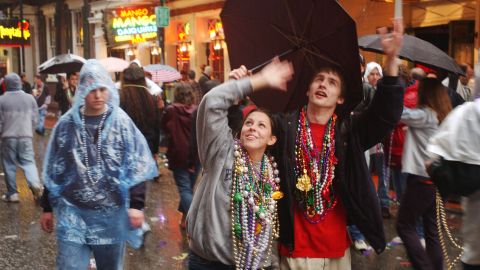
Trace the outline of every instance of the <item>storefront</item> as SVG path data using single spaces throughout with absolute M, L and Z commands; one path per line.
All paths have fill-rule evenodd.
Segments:
M 21 55 L 20 47 L 30 47 L 31 43 L 31 39 L 30 24 L 28 20 L 10 19 L 0 20 L 0 73 L 3 75 L 12 72 L 19 72 L 23 55 Z
M 160 61 L 159 54 L 159 47 L 157 44 L 157 31 L 155 10 L 154 6 L 150 6 L 142 7 L 125 7 L 106 10 L 103 16 L 105 37 L 108 56 L 122 58 L 130 61 L 138 58 L 142 65 L 146 65 L 152 63 L 157 63 Z
M 228 58 L 228 51 L 224 39 L 223 25 L 220 19 L 220 14 L 223 3 L 222 1 L 205 4 L 200 0 L 196 0 L 190 5 L 184 5 L 181 1 L 169 3 L 170 13 L 171 17 L 169 26 L 165 28 L 165 50 L 166 64 L 175 67 L 179 70 L 194 70 L 197 75 L 197 80 L 201 73 L 201 66 L 206 65 L 211 66 L 213 71 L 212 77 L 221 81 L 225 81 L 225 76 L 230 70 L 230 64 Z

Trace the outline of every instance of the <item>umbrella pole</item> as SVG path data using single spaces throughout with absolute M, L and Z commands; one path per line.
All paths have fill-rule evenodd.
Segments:
M 250 70 L 253 74 L 254 73 L 260 70 L 265 66 L 272 62 L 273 58 L 270 59 L 256 66 Z M 296 51 L 301 48 L 298 46 L 296 46 L 284 52 L 277 56 L 280 58 L 284 57 Z

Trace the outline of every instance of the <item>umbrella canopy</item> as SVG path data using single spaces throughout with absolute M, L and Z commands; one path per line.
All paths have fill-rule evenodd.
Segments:
M 129 66 L 129 62 L 123 59 L 114 57 L 107 57 L 109 58 L 100 59 L 99 61 L 102 66 L 109 72 L 121 72 Z
M 62 54 L 54 57 L 48 60 L 41 64 L 38 68 L 39 73 L 46 74 L 68 73 L 79 72 L 86 60 L 82 57 L 77 55 L 71 54 Z
M 167 65 L 157 64 L 151 64 L 153 65 L 148 65 L 143 67 L 145 71 L 146 71 L 152 74 L 152 81 L 157 82 L 170 82 L 181 79 L 181 75 L 176 69 L 172 67 Z
M 434 69 L 440 69 L 455 74 L 464 75 L 464 73 L 452 58 L 447 54 L 432 44 L 426 41 L 410 35 L 404 35 L 403 42 L 403 46 L 399 53 L 399 57 L 412 62 L 421 64 Z M 360 48 L 364 50 L 379 53 L 383 53 L 381 42 L 381 35 L 368 35 L 359 38 L 358 43 Z
M 252 98 L 255 103 L 272 111 L 286 111 L 300 107 L 307 102 L 306 93 L 315 73 L 320 67 L 333 66 L 340 69 L 347 85 L 345 105 L 337 107 L 337 112 L 347 112 L 354 108 L 362 98 L 360 66 L 355 22 L 344 10 L 337 1 L 327 0 L 230 0 L 225 2 L 221 15 L 232 68 L 236 68 L 243 64 L 250 69 L 278 55 L 282 55 L 281 59 L 287 59 L 293 63 L 295 75 L 288 85 L 287 93 L 269 90 L 253 93 Z

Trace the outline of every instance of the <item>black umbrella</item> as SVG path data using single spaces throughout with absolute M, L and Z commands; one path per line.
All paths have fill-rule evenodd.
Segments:
M 344 113 L 352 109 L 362 99 L 360 66 L 355 22 L 344 10 L 336 0 L 227 0 L 221 14 L 232 68 L 236 68 L 243 64 L 255 72 L 259 64 L 270 61 L 275 55 L 280 55 L 282 60 L 287 59 L 293 63 L 295 73 L 293 79 L 289 82 L 287 94 L 269 90 L 254 93 L 252 100 L 258 105 L 274 111 L 285 111 L 299 107 L 306 103 L 306 92 L 315 72 L 321 67 L 328 66 L 338 67 L 343 73 L 347 87 L 346 100 L 345 105 L 337 112 Z
M 72 54 L 61 54 L 50 59 L 41 64 L 38 68 L 39 73 L 46 74 L 68 73 L 77 72 L 81 69 L 86 60 L 82 57 Z
M 404 35 L 403 46 L 399 53 L 399 57 L 412 62 L 421 64 L 434 69 L 440 69 L 455 74 L 464 75 L 464 73 L 452 58 L 447 54 L 432 44 L 428 42 L 411 35 Z M 381 36 L 379 35 L 368 35 L 359 38 L 358 43 L 360 48 L 367 51 L 382 53 Z

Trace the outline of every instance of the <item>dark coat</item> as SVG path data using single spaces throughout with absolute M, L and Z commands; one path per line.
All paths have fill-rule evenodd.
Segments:
M 385 248 L 386 244 L 383 226 L 383 221 L 376 191 L 372 182 L 366 162 L 364 152 L 379 142 L 389 134 L 399 120 L 403 109 L 403 88 L 396 77 L 384 77 L 378 84 L 376 93 L 368 109 L 357 115 L 352 114 L 337 121 L 335 134 L 336 146 L 335 154 L 339 161 L 335 169 L 334 188 L 337 195 L 342 200 L 347 212 L 348 222 L 357 226 L 377 253 L 381 253 Z M 279 203 L 280 237 L 279 241 L 291 250 L 294 250 L 294 207 L 296 203 L 294 193 L 297 178 L 294 173 L 295 161 L 295 140 L 298 122 L 299 110 L 276 119 L 278 127 L 276 133 L 278 140 L 272 152 L 279 164 L 281 182 L 280 187 L 286 195 Z
M 168 146 L 167 157 L 169 161 L 169 167 L 171 170 L 178 169 L 189 169 L 189 157 L 191 138 L 191 134 L 193 117 L 193 113 L 196 109 L 196 105 L 185 105 L 178 103 L 174 103 L 166 107 L 162 120 L 162 128 L 168 136 Z

